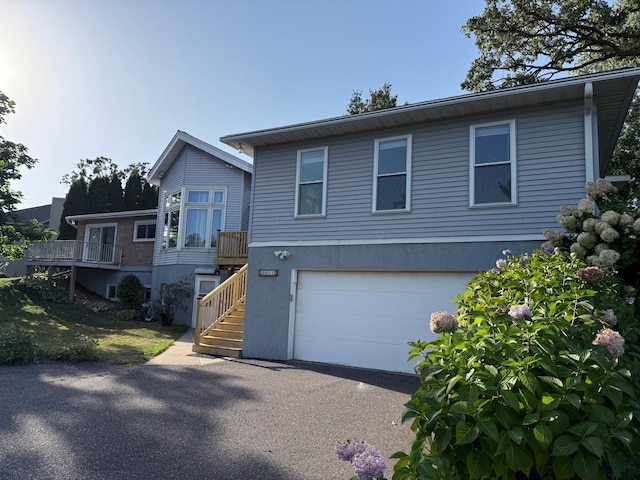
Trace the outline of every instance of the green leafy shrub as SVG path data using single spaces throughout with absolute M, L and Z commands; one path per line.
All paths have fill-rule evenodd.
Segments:
M 38 348 L 32 335 L 25 330 L 18 328 L 12 324 L 8 324 L 0 327 L 0 365 L 25 365 L 35 362 L 38 352 Z
M 86 335 L 82 334 L 76 334 L 72 342 L 61 345 L 49 352 L 47 356 L 53 360 L 72 362 L 79 362 L 97 360 L 98 358 L 98 344 L 97 340 L 93 339 Z
M 153 304 L 153 308 L 156 316 L 164 326 L 170 326 L 173 322 L 178 309 L 186 311 L 187 307 L 183 301 L 194 292 L 190 282 L 186 278 L 182 278 L 178 281 L 173 283 L 162 283 L 160 286 L 160 294 Z
M 134 310 L 139 309 L 143 302 L 145 289 L 142 283 L 138 277 L 132 274 L 127 274 L 122 277 L 117 287 L 117 296 L 122 302 L 125 308 Z
M 139 310 L 131 309 L 124 309 L 126 310 L 121 310 L 116 313 L 116 319 L 119 321 L 131 321 L 139 319 Z
M 24 277 L 16 284 L 21 290 L 36 296 L 46 301 L 59 304 L 68 303 L 68 287 L 66 279 L 53 279 L 49 281 L 47 274 L 39 273 L 35 273 L 32 275 Z
M 606 479 L 608 473 L 620 477 L 637 453 L 640 407 L 637 388 L 630 369 L 640 356 L 631 290 L 612 272 L 588 265 L 577 256 L 547 249 L 517 258 L 498 259 L 496 269 L 478 274 L 456 300 L 459 308 L 455 316 L 445 312 L 436 312 L 432 317 L 432 329 L 443 334 L 432 342 L 412 341 L 411 358 L 419 359 L 416 366 L 422 383 L 406 407 L 405 420 L 411 420 L 416 439 L 409 453 L 398 453 L 394 479 L 459 479 L 476 478 L 521 479 Z

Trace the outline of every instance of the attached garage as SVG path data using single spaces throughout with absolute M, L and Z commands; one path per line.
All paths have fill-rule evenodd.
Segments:
M 468 272 L 352 272 L 328 271 L 298 271 L 297 277 L 295 315 L 293 322 L 293 357 L 300 360 L 321 362 L 382 370 L 412 373 L 414 362 L 408 362 L 409 341 L 434 339 L 434 335 L 429 328 L 430 313 L 443 309 L 455 313 L 451 299 L 463 291 L 473 274 Z

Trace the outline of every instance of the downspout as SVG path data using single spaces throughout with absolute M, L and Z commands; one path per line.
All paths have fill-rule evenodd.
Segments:
M 589 82 L 585 84 L 584 93 L 584 117 L 585 159 L 585 166 L 586 182 L 594 182 L 599 177 L 599 173 L 598 155 L 596 155 L 597 147 L 597 138 L 594 134 L 595 126 L 595 107 L 593 99 L 593 84 Z

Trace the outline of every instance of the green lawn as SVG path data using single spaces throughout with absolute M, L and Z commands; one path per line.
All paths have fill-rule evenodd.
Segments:
M 94 312 L 86 306 L 73 303 L 65 304 L 57 304 L 44 301 L 16 286 L 17 279 L 0 279 L 0 329 L 9 324 L 13 324 L 31 333 L 39 347 L 44 350 L 50 349 L 72 341 L 78 335 L 85 335 L 98 342 L 98 359 L 109 363 L 122 364 L 137 364 L 142 363 L 164 350 L 185 332 L 187 327 L 183 326 L 162 327 L 158 322 L 124 321 L 116 320 L 116 311 Z

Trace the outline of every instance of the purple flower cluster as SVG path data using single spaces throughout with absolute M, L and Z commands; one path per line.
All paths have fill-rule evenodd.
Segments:
M 520 305 L 516 305 L 510 308 L 508 314 L 513 318 L 518 319 L 522 319 L 526 316 L 528 317 L 532 317 L 532 314 L 528 305 L 524 304 Z
M 348 441 L 346 442 L 337 444 L 335 449 L 337 457 L 341 460 L 351 462 L 358 480 L 373 480 L 382 477 L 386 468 L 386 462 L 378 450 L 371 445 L 364 442 L 358 442 L 352 443 Z

